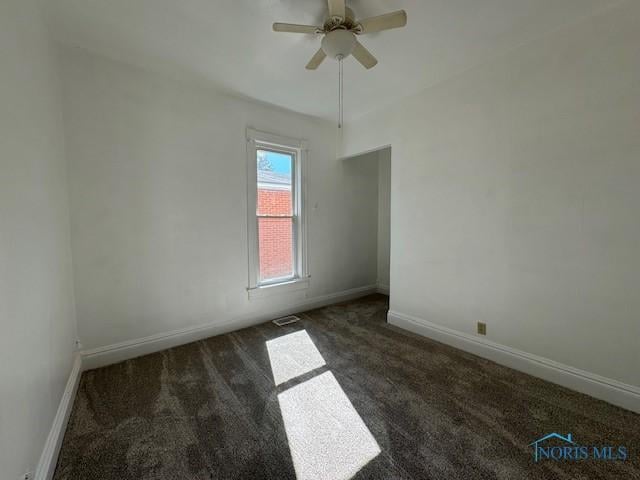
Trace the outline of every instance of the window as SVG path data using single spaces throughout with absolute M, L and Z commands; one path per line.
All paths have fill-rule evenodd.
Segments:
M 248 147 L 248 194 L 249 216 L 248 224 L 249 238 L 249 293 L 250 297 L 307 287 L 308 283 L 305 255 L 305 217 L 303 213 L 303 162 L 307 153 L 305 142 L 255 131 L 250 129 L 247 131 Z
M 294 260 L 295 255 L 294 234 L 296 219 L 294 212 L 295 182 L 293 182 L 296 153 L 279 151 L 264 147 L 256 150 L 257 164 L 257 214 L 259 269 L 259 283 L 270 283 L 289 280 L 295 277 Z

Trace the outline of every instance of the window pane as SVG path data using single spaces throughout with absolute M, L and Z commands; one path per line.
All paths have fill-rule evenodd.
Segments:
M 257 150 L 257 179 L 258 183 L 257 202 L 257 211 L 258 215 L 281 216 L 292 216 L 292 177 L 293 155 L 265 150 Z
M 259 248 L 259 261 L 260 281 L 265 281 L 277 278 L 293 276 L 293 222 L 291 218 L 287 217 L 280 218 L 276 217 L 259 217 L 258 222 Z

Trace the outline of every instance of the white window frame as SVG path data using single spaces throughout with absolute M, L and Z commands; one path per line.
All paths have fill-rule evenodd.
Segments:
M 248 182 L 247 186 L 248 236 L 248 246 L 249 284 L 247 290 L 250 299 L 263 297 L 268 295 L 289 292 L 308 288 L 310 279 L 307 257 L 307 240 L 306 187 L 305 175 L 306 165 L 309 150 L 307 141 L 268 133 L 248 128 L 246 133 L 247 147 L 247 162 Z M 257 200 L 257 170 L 256 166 L 257 152 L 262 149 L 292 154 L 294 159 L 292 174 L 293 215 L 294 219 L 294 257 L 293 276 L 282 279 L 273 279 L 267 282 L 260 282 L 259 265 L 259 251 Z

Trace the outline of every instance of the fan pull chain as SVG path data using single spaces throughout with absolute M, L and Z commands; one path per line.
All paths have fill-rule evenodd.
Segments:
M 343 95 L 344 91 L 343 84 L 343 56 L 338 56 L 339 64 L 339 103 L 338 124 L 338 128 L 342 128 L 343 122 L 343 114 L 344 104 Z

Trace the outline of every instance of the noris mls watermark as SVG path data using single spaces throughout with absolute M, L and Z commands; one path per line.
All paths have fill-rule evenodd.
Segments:
M 534 461 L 537 462 L 546 460 L 557 461 L 582 461 L 587 460 L 610 461 L 626 461 L 628 457 L 628 450 L 626 446 L 620 445 L 581 445 L 574 441 L 571 433 L 563 435 L 554 432 L 546 435 L 536 440 L 530 444 L 534 450 Z

